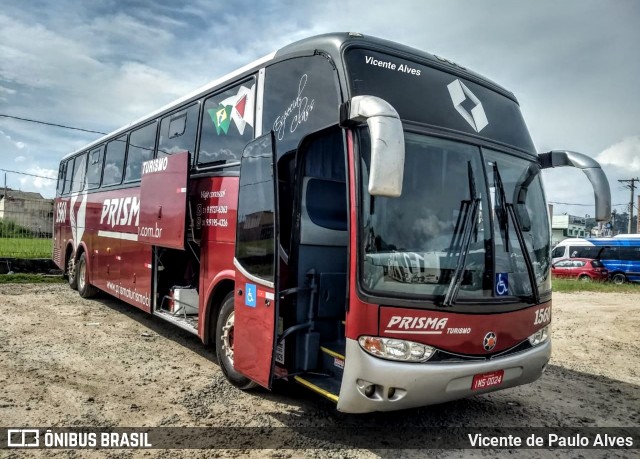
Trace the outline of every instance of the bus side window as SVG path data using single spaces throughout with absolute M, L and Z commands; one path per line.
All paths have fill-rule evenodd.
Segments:
M 599 258 L 601 259 L 608 260 L 618 260 L 619 258 L 619 252 L 618 247 L 614 247 L 608 246 L 603 249 Z
M 105 156 L 102 183 L 102 187 L 120 184 L 122 182 L 123 170 L 126 148 L 127 139 L 125 135 L 119 138 L 111 141 L 107 144 Z
M 251 78 L 205 100 L 202 116 L 202 125 L 197 163 L 202 167 L 215 166 L 239 162 L 242 156 L 244 148 L 254 137 L 255 78 Z M 240 166 L 233 166 L 236 170 Z
M 155 121 L 132 132 L 129 139 L 129 145 L 126 164 L 125 175 L 125 182 L 131 182 L 140 180 L 142 167 L 142 163 L 153 158 L 156 138 L 157 123 Z
M 59 169 L 58 177 L 57 188 L 56 190 L 58 195 L 61 195 L 63 191 L 65 181 L 65 177 L 67 162 L 65 161 L 61 163 Z
M 71 191 L 71 187 L 74 168 L 75 159 L 73 158 L 69 160 L 68 159 L 67 164 L 65 176 L 65 181 L 63 190 L 63 194 L 69 193 Z
M 86 166 L 87 153 L 83 153 L 75 158 L 75 163 L 74 170 L 71 187 L 71 191 L 74 192 L 80 191 L 84 189 L 85 182 Z
M 193 164 L 194 157 L 200 104 L 195 104 L 187 108 L 167 116 L 162 119 L 160 127 L 157 157 L 162 157 L 185 151 L 191 152 L 191 160 Z
M 100 182 L 102 170 L 103 162 L 103 148 L 102 146 L 94 150 L 89 153 L 89 159 L 87 171 L 87 179 L 88 189 L 94 189 L 100 187 Z

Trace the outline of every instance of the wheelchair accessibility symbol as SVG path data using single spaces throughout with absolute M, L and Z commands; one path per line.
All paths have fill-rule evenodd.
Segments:
M 245 304 L 250 307 L 256 307 L 256 285 L 247 283 L 246 286 Z
M 503 296 L 508 295 L 508 273 L 496 273 L 495 284 L 495 289 L 497 296 Z

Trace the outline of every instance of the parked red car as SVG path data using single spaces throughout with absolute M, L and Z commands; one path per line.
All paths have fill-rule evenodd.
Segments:
M 562 259 L 552 265 L 552 274 L 557 277 L 570 278 L 587 281 L 596 280 L 602 281 L 607 280 L 609 275 L 608 271 L 604 266 L 601 261 L 597 260 L 581 258 L 573 258 L 569 259 Z

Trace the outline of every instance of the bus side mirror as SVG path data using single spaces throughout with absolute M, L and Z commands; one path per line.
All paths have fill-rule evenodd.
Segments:
M 611 214 L 611 197 L 609 183 L 606 176 L 599 163 L 589 156 L 576 152 L 560 150 L 556 150 L 545 153 L 539 154 L 538 158 L 541 169 L 560 167 L 573 167 L 581 169 L 585 174 L 591 183 L 594 191 L 595 203 L 595 218 L 597 222 L 609 221 Z
M 405 153 L 404 144 L 404 135 L 401 122 L 397 111 L 386 101 L 378 97 L 365 95 L 366 96 L 356 96 L 341 106 L 341 125 L 354 125 L 366 121 L 369 129 L 371 141 L 371 162 L 369 174 L 368 193 L 373 196 L 399 197 L 402 192 Z

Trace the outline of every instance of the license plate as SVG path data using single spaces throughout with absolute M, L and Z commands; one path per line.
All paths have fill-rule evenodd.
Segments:
M 471 390 L 479 390 L 489 388 L 495 386 L 501 385 L 503 381 L 504 375 L 504 370 L 500 370 L 488 373 L 474 375 Z

